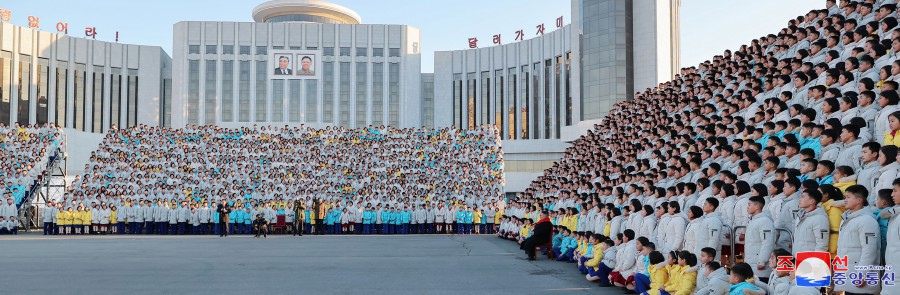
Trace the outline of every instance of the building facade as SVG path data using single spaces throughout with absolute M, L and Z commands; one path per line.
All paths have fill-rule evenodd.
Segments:
M 507 191 L 521 191 L 545 169 L 562 156 L 568 142 L 583 134 L 606 115 L 615 103 L 633 98 L 634 93 L 672 79 L 679 68 L 678 37 L 678 0 L 643 0 L 627 1 L 605 0 L 572 0 L 572 23 L 542 36 L 514 43 L 484 48 L 435 52 L 434 94 L 435 108 L 453 111 L 435 113 L 435 126 L 454 126 L 461 129 L 469 129 L 486 124 L 497 125 L 503 142 Z
M 260 4 L 254 11 L 254 22 L 179 22 L 174 25 L 173 64 L 172 74 L 174 82 L 171 104 L 165 107 L 172 110 L 169 127 L 212 124 L 229 127 L 253 125 L 289 125 L 362 127 L 370 125 L 388 125 L 398 127 L 422 127 L 421 40 L 420 31 L 412 26 L 361 24 L 357 13 L 338 5 L 316 1 L 292 1 L 276 0 Z M 269 72 L 276 67 L 270 59 L 272 53 L 301 50 L 322 57 L 316 64 L 318 79 L 271 79 Z
M 24 124 L 54 123 L 77 132 L 104 133 L 112 126 L 134 126 L 138 124 L 158 125 L 166 91 L 170 84 L 169 78 L 171 59 L 161 47 L 123 44 L 99 41 L 42 31 L 0 22 L 0 122 L 8 126 L 15 123 Z

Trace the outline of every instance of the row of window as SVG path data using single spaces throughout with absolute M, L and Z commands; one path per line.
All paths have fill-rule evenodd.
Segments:
M 369 56 L 370 47 L 337 47 L 339 56 L 354 56 L 362 57 Z M 235 54 L 235 45 L 205 45 L 204 54 L 219 54 L 220 48 L 222 54 L 231 55 Z M 254 46 L 248 46 L 242 45 L 237 47 L 239 55 L 268 55 L 268 46 L 255 46 L 255 51 L 251 52 Z M 371 48 L 371 53 L 373 57 L 384 57 L 385 48 Z M 201 45 L 188 45 L 188 54 L 201 54 Z M 335 47 L 323 47 L 323 56 L 335 56 Z M 388 57 L 400 57 L 400 48 L 388 48 Z M 292 46 L 287 48 L 293 50 L 318 50 L 318 47 L 300 47 Z M 284 46 L 273 46 L 272 50 L 282 50 L 286 49 Z
M 187 111 L 185 124 L 214 124 L 218 122 L 251 122 L 251 103 L 256 107 L 252 122 L 320 122 L 350 127 L 386 124 L 399 127 L 400 73 L 399 63 L 388 63 L 387 98 L 388 117 L 386 122 L 383 108 L 385 104 L 384 92 L 385 82 L 384 63 L 355 63 L 355 74 L 350 62 L 339 62 L 335 70 L 335 62 L 324 62 L 322 72 L 322 119 L 318 115 L 318 96 L 319 80 L 268 80 L 266 61 L 221 61 L 221 77 L 217 76 L 217 60 L 206 60 L 201 68 L 201 60 L 188 60 Z M 371 105 L 367 99 L 370 72 L 372 76 Z M 221 80 L 221 92 L 217 95 L 216 83 Z M 335 121 L 334 114 L 335 107 L 340 110 L 339 117 Z M 236 69 L 239 77 L 236 83 L 233 78 Z M 266 97 L 270 88 L 272 92 L 271 101 Z M 206 71 L 202 82 L 200 75 L 201 69 Z M 237 105 L 235 106 L 235 86 L 237 90 Z M 356 91 L 352 92 L 352 83 L 356 83 Z M 255 87 L 255 92 L 251 92 L 251 82 Z M 201 83 L 206 86 L 201 94 Z M 234 117 L 236 106 L 238 118 Z M 339 101 L 335 105 L 335 95 Z M 201 102 L 203 116 L 201 120 Z M 350 115 L 355 112 L 355 118 Z
M 26 55 L 19 55 L 18 62 L 14 62 L 10 52 L 0 50 L 0 123 L 10 125 L 14 122 L 21 124 L 35 124 L 54 123 L 60 126 L 74 128 L 82 131 L 100 133 L 105 132 L 111 125 L 131 127 L 137 125 L 137 93 L 138 81 L 137 70 L 132 69 L 110 68 L 108 73 L 103 66 L 94 66 L 89 74 L 85 64 L 75 63 L 70 64 L 64 61 L 57 61 L 55 68 L 51 68 L 49 59 L 37 58 L 36 73 L 32 74 L 33 57 Z M 35 116 L 31 117 L 32 105 L 31 100 L 35 100 Z M 109 126 L 103 123 L 104 116 L 109 117 Z M 71 96 L 68 94 L 70 81 L 73 88 Z M 123 106 L 128 108 L 126 114 L 122 116 Z M 51 93 L 51 83 L 55 88 L 55 92 Z M 35 92 L 31 91 L 31 85 L 35 85 Z M 52 108 L 55 116 L 49 116 Z M 17 101 L 12 101 L 14 93 Z M 14 72 L 17 79 L 12 79 Z
M 560 139 L 561 127 L 571 125 L 573 121 L 573 104 L 571 92 L 571 51 L 564 55 L 527 65 L 491 71 L 473 72 L 466 73 L 465 80 L 462 73 L 454 73 L 452 82 L 453 108 L 453 124 L 462 129 L 472 129 L 479 125 L 494 124 L 501 132 L 501 139 Z

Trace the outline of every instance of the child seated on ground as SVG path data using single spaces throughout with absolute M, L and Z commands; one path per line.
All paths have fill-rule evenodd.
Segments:
M 660 288 L 668 282 L 668 273 L 666 269 L 665 270 L 666 262 L 662 253 L 658 251 L 653 251 L 648 254 L 648 261 L 650 265 L 648 266 L 649 278 L 649 289 L 641 292 L 641 294 L 650 295 L 661 295 Z M 635 291 L 638 291 L 637 286 Z
M 736 264 L 732 267 L 729 281 L 731 285 L 729 291 L 729 295 L 744 295 L 747 293 L 743 290 L 758 291 L 762 291 L 760 288 L 753 284 L 754 276 L 752 268 L 749 264 L 741 262 Z

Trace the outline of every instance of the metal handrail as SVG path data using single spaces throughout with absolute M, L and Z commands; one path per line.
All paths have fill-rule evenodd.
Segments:
M 780 239 L 780 235 L 782 231 L 788 234 L 790 239 L 788 239 L 790 245 L 787 250 L 792 252 L 793 242 L 793 235 L 792 231 L 785 228 L 775 228 L 777 234 L 778 232 L 778 235 L 776 235 L 776 245 Z

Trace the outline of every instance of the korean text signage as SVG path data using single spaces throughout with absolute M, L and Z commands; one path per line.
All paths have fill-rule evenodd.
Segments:
M 41 19 L 36 16 L 29 15 L 26 19 L 28 27 L 32 29 L 41 29 Z M 0 8 L 0 22 L 11 23 L 13 16 L 12 11 L 4 8 Z M 99 34 L 98 28 L 91 26 L 86 26 L 84 29 L 85 38 L 96 39 Z M 69 24 L 66 22 L 58 22 L 54 25 L 57 32 L 61 34 L 69 34 Z M 115 42 L 119 42 L 119 32 L 115 30 L 114 34 L 109 34 L 114 36 Z
M 777 256 L 775 271 L 795 271 L 796 286 L 813 287 L 827 287 L 832 283 L 837 286 L 848 284 L 858 286 L 863 284 L 870 285 L 876 285 L 893 286 L 895 276 L 892 266 L 870 265 L 858 265 L 850 269 L 847 256 L 831 257 L 829 252 L 798 252 L 796 257 L 788 256 Z
M 535 26 L 535 36 L 540 36 L 545 33 L 546 27 L 544 23 Z M 478 48 L 478 43 L 479 41 L 477 37 L 468 38 L 468 48 Z M 520 29 L 515 32 L 515 41 L 520 41 L 524 40 L 525 33 L 525 29 Z M 502 45 L 502 34 L 495 34 L 492 38 L 492 45 Z M 555 24 L 556 28 L 558 29 L 563 27 L 563 16 L 561 16 L 556 19 Z

